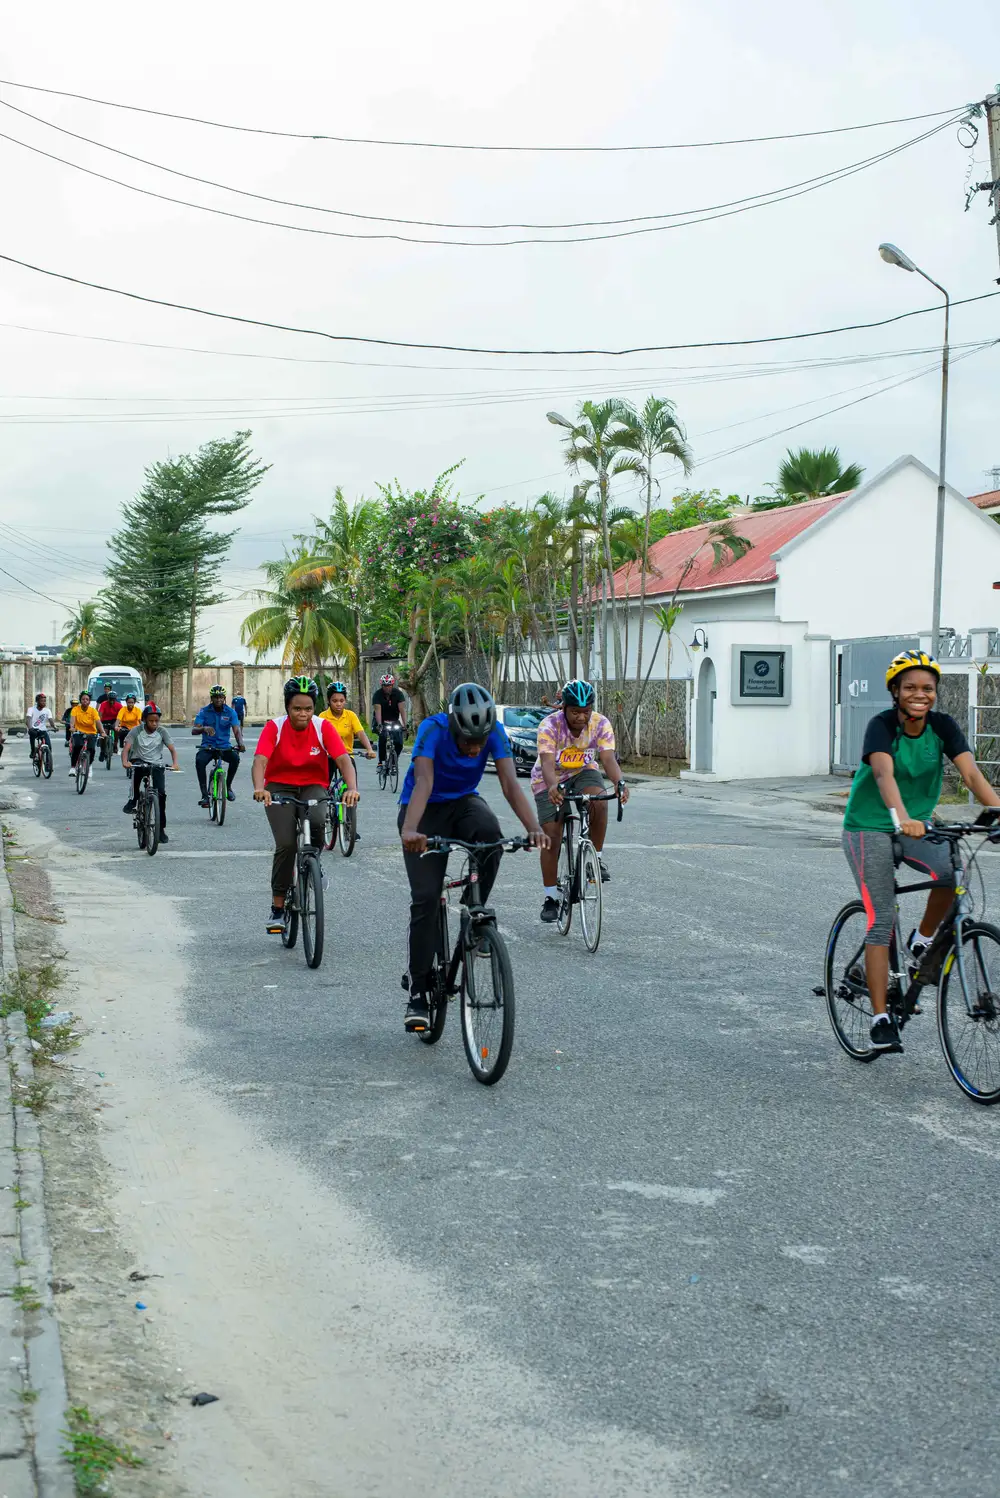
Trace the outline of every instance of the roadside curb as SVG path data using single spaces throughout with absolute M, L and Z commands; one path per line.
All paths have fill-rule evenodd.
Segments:
M 73 1474 L 63 1454 L 68 1401 L 59 1328 L 53 1305 L 51 1246 L 45 1205 L 43 1159 L 38 1123 L 33 1111 L 13 1100 L 12 1081 L 29 1089 L 35 1080 L 32 1051 L 23 1014 L 15 1012 L 3 1021 L 9 1067 L 0 1069 L 0 1156 L 3 1160 L 2 1187 L 12 1193 L 9 1219 L 0 1213 L 0 1241 L 0 1246 L 12 1245 L 11 1273 L 15 1264 L 21 1297 L 15 1333 L 21 1357 L 9 1363 L 13 1375 L 6 1386 L 0 1381 L 0 1432 L 9 1425 L 12 1414 L 23 1434 L 23 1453 L 0 1461 L 0 1486 L 13 1498 L 73 1498 L 76 1490 Z M 14 904 L 0 836 L 0 980 L 18 975 L 14 932 Z M 0 1288 L 0 1305 L 17 1303 Z M 27 1392 L 35 1395 L 33 1405 L 22 1398 Z M 0 1458 L 8 1458 L 7 1450 L 0 1449 Z M 0 1339 L 8 1330 L 0 1326 Z

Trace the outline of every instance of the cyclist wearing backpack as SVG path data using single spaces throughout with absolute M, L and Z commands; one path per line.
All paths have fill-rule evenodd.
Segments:
M 297 849 L 297 807 L 288 804 L 272 805 L 272 795 L 293 797 L 298 800 L 315 800 L 318 804 L 308 809 L 312 843 L 317 852 L 323 847 L 326 802 L 328 791 L 328 757 L 335 761 L 345 782 L 344 805 L 355 806 L 359 799 L 354 762 L 332 724 L 314 715 L 319 691 L 315 681 L 304 675 L 287 681 L 284 688 L 285 716 L 267 721 L 256 746 L 252 767 L 253 797 L 265 806 L 275 845 L 271 876 L 271 910 L 266 929 L 272 934 L 281 933 L 286 892 L 292 883 Z

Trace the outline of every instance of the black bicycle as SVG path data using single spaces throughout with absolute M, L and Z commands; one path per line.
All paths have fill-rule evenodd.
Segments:
M 53 765 L 51 744 L 47 734 L 35 738 L 32 749 L 31 758 L 33 774 L 37 777 L 51 778 L 53 771 Z
M 134 804 L 133 823 L 136 832 L 138 847 L 152 857 L 156 854 L 162 833 L 161 812 L 159 796 L 152 783 L 152 776 L 149 772 L 142 775 L 138 792 L 136 794 L 133 767 L 130 765 L 126 773 L 132 782 Z
M 482 905 L 479 893 L 478 856 L 498 848 L 513 851 L 530 847 L 530 839 L 519 837 L 486 843 L 471 843 L 449 838 L 430 837 L 425 855 L 448 855 L 454 848 L 463 851 L 468 859 L 458 878 L 444 883 L 440 901 L 437 945 L 428 1002 L 429 1027 L 417 1035 L 427 1045 L 435 1044 L 443 1034 L 449 1000 L 460 995 L 463 1046 L 474 1078 L 483 1085 L 495 1085 L 503 1077 L 510 1059 L 515 1023 L 515 994 L 512 968 L 506 945 L 498 929 L 494 909 Z M 449 943 L 448 890 L 461 890 L 460 926 L 453 950 Z
M 83 736 L 75 768 L 75 786 L 77 794 L 82 795 L 86 789 L 90 774 L 92 761 L 91 736 Z
M 955 878 L 955 900 L 916 967 L 907 967 L 898 903 L 890 939 L 888 1009 L 900 1032 L 919 1009 L 920 989 L 937 986 L 937 1031 L 944 1056 L 952 1077 L 966 1096 L 982 1105 L 1000 1103 L 1000 928 L 975 918 L 973 900 L 967 887 L 983 844 L 1000 842 L 1000 830 L 986 832 L 987 824 L 929 825 L 926 840 L 949 845 Z M 835 918 L 826 944 L 824 982 L 813 991 L 825 997 L 834 1034 L 844 1051 L 855 1060 L 868 1063 L 881 1053 L 869 1041 L 873 1013 L 865 975 L 865 938 L 868 930 L 867 913 L 860 899 L 847 903 Z M 931 880 L 896 886 L 896 895 L 927 891 L 940 887 Z M 963 859 L 961 843 L 980 834 L 984 837 L 979 846 Z
M 296 808 L 297 830 L 297 844 L 294 882 L 286 893 L 281 936 L 283 946 L 289 950 L 295 946 L 301 922 L 304 955 L 308 967 L 315 969 L 321 965 L 324 946 L 324 915 L 323 882 L 320 858 L 322 848 L 312 843 L 309 809 L 322 803 L 319 799 L 301 800 L 288 796 L 273 796 L 271 805 L 292 805 Z
M 560 808 L 562 827 L 557 874 L 559 909 L 557 928 L 561 935 L 567 935 L 571 927 L 574 904 L 578 905 L 585 944 L 591 953 L 597 950 L 601 935 L 603 906 L 602 875 L 599 856 L 589 834 L 589 809 L 595 802 L 618 800 L 617 820 L 624 818 L 620 785 L 610 792 L 599 794 L 570 792 L 563 783 L 565 798 Z
M 386 736 L 385 758 L 379 763 L 377 771 L 379 788 L 384 789 L 388 783 L 394 795 L 398 789 L 399 767 L 399 748 L 396 735 L 393 731 L 389 731 Z
M 335 765 L 329 787 L 326 814 L 324 847 L 329 850 L 339 843 L 340 851 L 345 858 L 352 855 L 357 839 L 357 805 L 346 806 L 343 799 L 347 786 L 338 769 Z
M 100 762 L 110 772 L 114 757 L 118 750 L 117 737 L 115 725 L 105 725 L 105 735 L 101 742 L 100 753 Z

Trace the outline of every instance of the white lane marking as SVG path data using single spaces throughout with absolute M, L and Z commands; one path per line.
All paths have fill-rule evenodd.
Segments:
M 685 1205 L 702 1206 L 714 1206 L 727 1193 L 720 1188 L 701 1188 L 685 1187 L 628 1181 L 607 1183 L 607 1190 L 639 1195 L 644 1198 L 665 1200 Z
M 180 850 L 172 849 L 159 849 L 157 856 L 168 860 L 181 859 L 257 858 L 273 858 L 273 850 L 244 850 L 234 849 L 212 850 Z M 144 852 L 106 855 L 110 861 L 141 861 L 149 857 Z
M 926 1299 L 928 1295 L 928 1286 L 924 1284 L 913 1282 L 902 1276 L 884 1276 L 879 1279 L 879 1283 L 888 1294 L 903 1302 L 911 1302 Z
M 920 1114 L 909 1115 L 909 1121 L 926 1131 L 941 1141 L 957 1145 L 973 1153 L 1000 1161 L 1000 1148 L 981 1139 L 960 1133 L 945 1123 L 936 1107 L 928 1104 Z
M 606 841 L 604 847 L 610 851 L 680 851 L 703 850 L 731 850 L 745 847 L 749 852 L 754 850 L 753 844 L 723 842 L 713 843 L 694 843 L 690 842 L 678 843 L 653 844 L 633 842 L 626 843 Z
M 781 1248 L 782 1255 L 810 1266 L 824 1267 L 827 1263 L 830 1249 L 819 1245 L 786 1245 Z

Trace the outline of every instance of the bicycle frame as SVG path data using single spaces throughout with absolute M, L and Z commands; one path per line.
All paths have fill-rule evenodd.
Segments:
M 456 839 L 430 838 L 425 856 L 441 853 L 446 857 L 454 847 L 468 854 L 469 865 L 458 878 L 443 882 L 439 907 L 438 953 L 442 967 L 446 970 L 443 997 L 452 998 L 458 993 L 457 978 L 464 959 L 471 945 L 469 933 L 472 926 L 487 923 L 496 924 L 495 909 L 483 905 L 480 895 L 480 879 L 478 855 L 497 848 L 513 851 L 531 846 L 528 838 L 503 839 L 491 844 L 470 844 Z M 450 934 L 448 924 L 448 892 L 457 889 L 470 892 L 468 900 L 463 901 L 459 914 L 460 926 L 455 945 L 449 956 Z
M 560 808 L 562 827 L 560 841 L 566 843 L 567 853 L 572 862 L 572 876 L 570 898 L 572 903 L 579 903 L 580 858 L 579 852 L 581 843 L 589 838 L 590 807 L 594 802 L 618 801 L 617 821 L 622 822 L 624 812 L 620 787 L 601 794 L 570 792 L 566 782 L 559 787 L 565 794 Z M 573 844 L 573 826 L 578 822 L 580 829 L 575 848 Z

